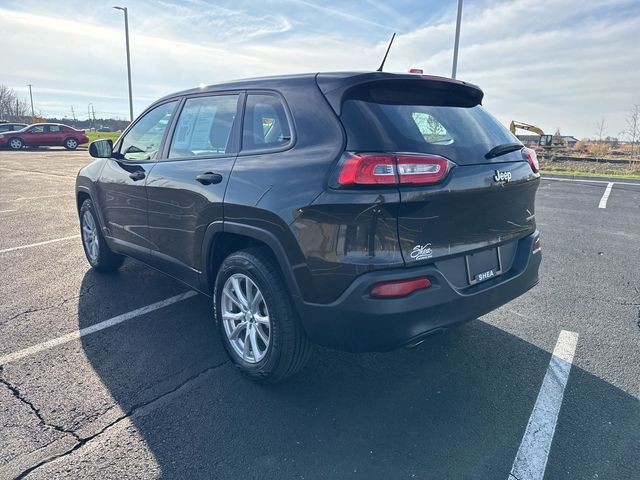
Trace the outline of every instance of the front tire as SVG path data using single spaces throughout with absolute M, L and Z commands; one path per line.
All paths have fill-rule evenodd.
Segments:
M 265 248 L 251 248 L 233 253 L 224 260 L 217 275 L 214 288 L 214 300 L 215 318 L 223 344 L 229 356 L 239 370 L 253 380 L 271 383 L 277 382 L 293 375 L 302 369 L 311 355 L 312 347 L 303 329 L 277 265 Z
M 108 247 L 100 228 L 92 201 L 87 198 L 83 203 L 80 210 L 81 238 L 86 257 L 91 266 L 96 270 L 103 272 L 109 272 L 116 271 L 122 264 L 125 258 L 124 256 L 115 253 Z
M 64 141 L 64 147 L 68 150 L 75 150 L 78 146 L 79 145 L 78 140 L 72 137 L 68 138 Z
M 9 147 L 13 150 L 21 150 L 24 146 L 24 142 L 19 138 L 15 137 L 10 139 L 8 143 Z

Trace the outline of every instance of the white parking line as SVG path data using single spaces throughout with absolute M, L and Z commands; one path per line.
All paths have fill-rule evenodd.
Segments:
M 607 180 L 601 180 L 579 179 L 553 178 L 544 176 L 540 179 L 549 181 L 570 182 L 579 182 L 594 183 L 603 184 L 614 183 L 619 185 L 623 185 L 640 186 L 640 183 L 631 182 L 623 181 L 619 181 L 611 182 Z
M 553 438 L 566 384 L 569 376 L 578 338 L 578 333 L 562 330 L 560 334 L 555 347 L 539 393 L 511 470 L 508 480 L 542 480 L 545 472 L 547 461 Z
M 75 175 L 67 175 L 55 174 L 43 172 L 32 170 L 27 170 L 19 169 L 4 167 L 0 167 L 1 170 L 6 170 L 16 172 L 20 173 L 18 174 L 40 175 L 57 178 L 64 178 L 75 179 Z
M 599 204 L 599 208 L 604 209 L 606 208 L 607 202 L 614 184 L 613 182 L 609 182 L 604 192 Z
M 73 193 L 65 193 L 61 194 L 47 195 L 40 196 L 24 197 L 20 197 L 15 199 L 9 200 L 5 200 L 6 203 L 13 202 L 23 201 L 28 200 L 32 200 L 50 198 L 60 197 L 67 196 L 73 196 Z
M 67 334 L 0 357 L 0 365 L 5 365 L 16 360 L 33 355 L 37 353 L 71 341 L 97 332 L 154 311 L 197 295 L 196 291 L 189 291 L 129 312 L 120 315 L 96 324 Z
M 13 212 L 17 211 L 17 209 L 10 209 L 8 210 L 0 210 L 0 213 L 4 213 Z
M 80 237 L 80 233 L 72 236 L 59 238 L 31 244 L 14 247 L 4 249 L 0 250 L 0 253 L 4 253 L 24 249 L 43 245 L 72 239 L 76 239 Z

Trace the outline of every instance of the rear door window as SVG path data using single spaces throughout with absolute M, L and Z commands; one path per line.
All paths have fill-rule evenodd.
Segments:
M 342 106 L 341 120 L 347 134 L 347 149 L 351 151 L 410 152 L 441 155 L 459 164 L 485 163 L 491 161 L 484 158 L 485 154 L 494 147 L 501 144 L 519 142 L 512 134 L 480 105 L 472 106 L 457 106 L 461 103 L 451 98 L 451 106 L 441 97 L 433 100 L 430 95 L 410 90 L 402 90 L 387 86 L 375 86 L 356 90 L 348 95 Z M 504 157 L 497 157 L 494 161 L 504 161 Z M 428 92 L 428 84 L 421 88 Z
M 242 152 L 254 151 L 287 147 L 291 142 L 291 130 L 284 105 L 278 96 L 271 94 L 249 94 L 247 98 L 243 125 Z
M 60 126 L 56 125 L 49 125 L 47 128 L 50 133 L 56 133 L 61 131 L 61 130 Z
M 169 159 L 188 158 L 207 156 L 224 155 L 228 154 L 231 146 L 231 134 L 237 112 L 237 107 L 239 95 L 235 94 L 192 98 L 187 99 L 178 119 L 169 152 Z

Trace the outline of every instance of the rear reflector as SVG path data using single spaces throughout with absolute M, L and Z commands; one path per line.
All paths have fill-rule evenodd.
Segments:
M 360 154 L 350 154 L 342 164 L 338 179 L 339 185 L 407 184 L 416 184 L 421 185 L 438 183 L 447 175 L 451 163 L 448 159 L 435 155 L 403 155 L 358 153 Z
M 523 158 L 527 160 L 530 165 L 533 172 L 537 174 L 540 168 L 539 164 L 535 150 L 524 147 L 522 151 Z
M 371 289 L 371 296 L 378 298 L 391 298 L 404 297 L 417 290 L 429 288 L 432 285 L 428 278 L 419 278 L 413 279 L 378 283 Z

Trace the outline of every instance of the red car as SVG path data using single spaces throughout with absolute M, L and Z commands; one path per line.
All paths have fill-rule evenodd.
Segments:
M 50 123 L 43 123 L 31 125 L 21 130 L 3 133 L 0 134 L 0 147 L 8 147 L 14 150 L 19 150 L 26 146 L 32 147 L 45 146 L 63 146 L 69 150 L 75 150 L 81 144 L 87 143 L 89 140 L 84 131 L 78 130 L 66 125 Z

